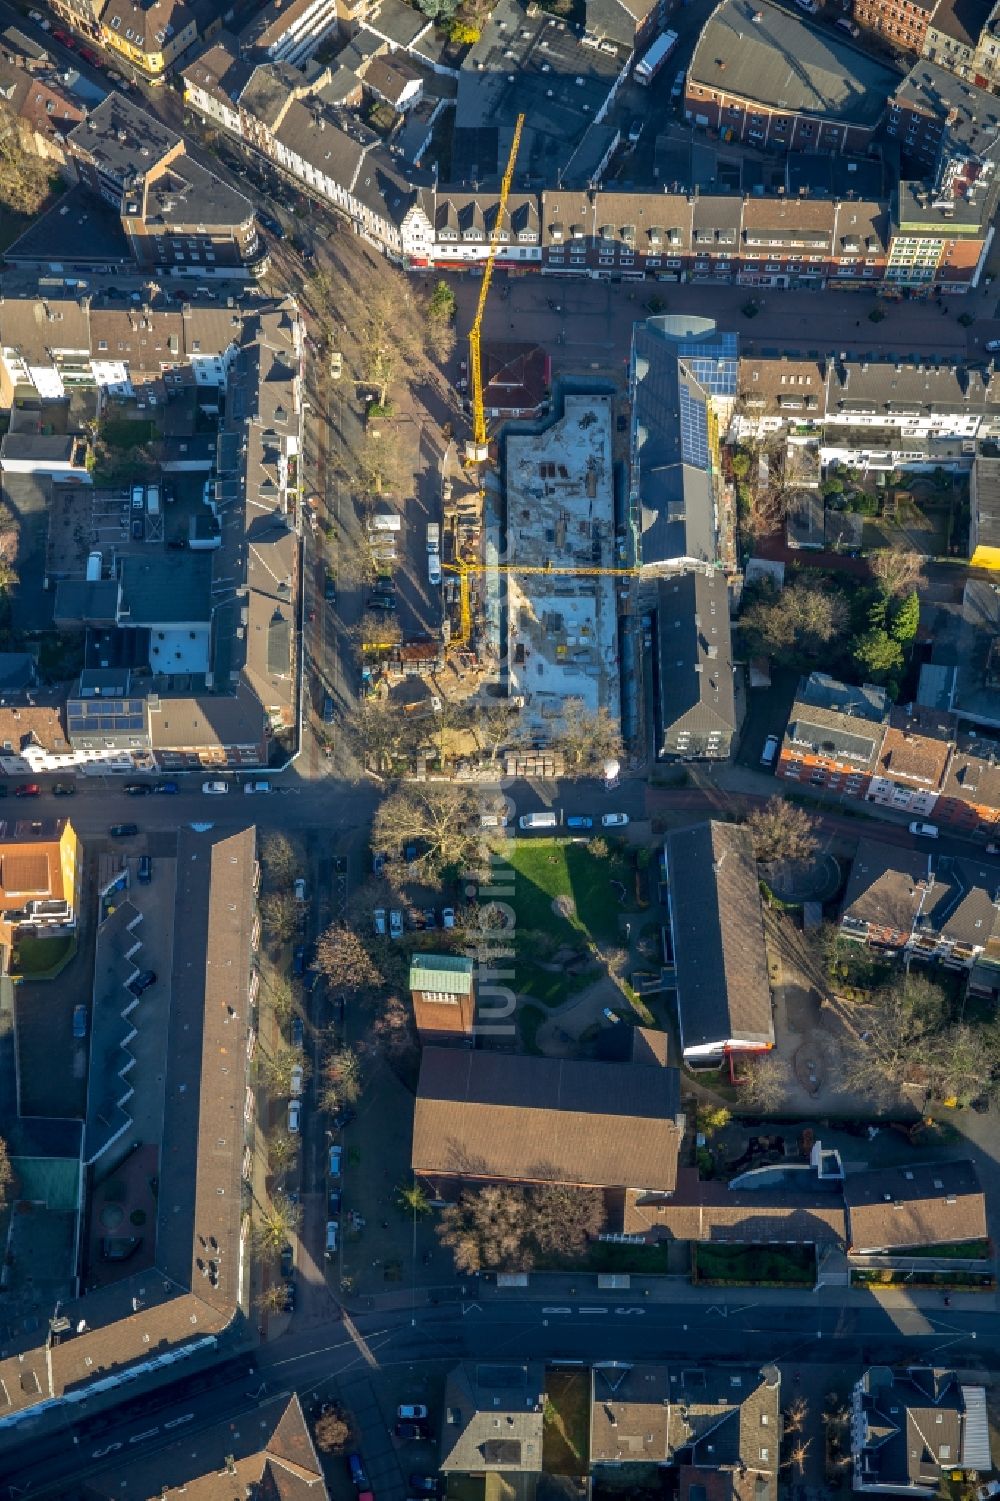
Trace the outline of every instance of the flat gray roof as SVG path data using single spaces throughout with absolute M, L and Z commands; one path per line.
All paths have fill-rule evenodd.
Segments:
M 693 54 L 689 72 L 689 82 L 805 115 L 874 127 L 885 111 L 886 101 L 900 80 L 898 73 L 871 58 L 845 40 L 841 42 L 829 28 L 818 29 L 766 0 L 722 0 L 704 27 Z

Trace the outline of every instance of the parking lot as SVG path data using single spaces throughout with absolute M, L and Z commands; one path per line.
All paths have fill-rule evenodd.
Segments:
M 391 575 L 395 589 L 388 595 L 379 584 L 365 590 L 365 608 L 369 610 L 383 598 L 394 598 L 395 608 L 380 613 L 395 619 L 404 639 L 439 635 L 442 615 L 442 585 L 431 583 L 428 562 L 428 526 L 442 526 L 442 465 L 445 449 L 438 433 L 405 417 L 393 420 L 404 472 L 412 477 L 410 493 L 399 501 L 382 499 L 365 511 L 364 524 L 370 542 L 373 575 Z

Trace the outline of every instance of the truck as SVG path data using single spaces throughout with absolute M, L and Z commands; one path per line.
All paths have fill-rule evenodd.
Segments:
M 426 530 L 426 544 L 428 553 L 438 553 L 440 546 L 440 525 L 436 523 L 428 523 Z
M 146 489 L 146 508 L 148 516 L 155 517 L 160 515 L 160 493 L 159 486 L 155 484 L 149 484 Z
M 650 83 L 677 45 L 678 37 L 676 32 L 668 30 L 656 38 L 636 65 L 634 71 L 634 78 L 637 83 L 645 86 Z

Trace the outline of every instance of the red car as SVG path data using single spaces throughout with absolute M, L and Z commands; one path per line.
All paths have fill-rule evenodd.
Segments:
M 81 46 L 79 50 L 82 58 L 90 65 L 94 67 L 100 67 L 102 63 L 101 57 L 88 47 Z
M 41 790 L 38 784 L 32 783 L 25 783 L 18 785 L 15 789 L 15 796 L 20 797 L 36 797 L 41 795 Z

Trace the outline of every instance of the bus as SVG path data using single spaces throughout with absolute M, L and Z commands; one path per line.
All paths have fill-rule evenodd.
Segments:
M 678 37 L 674 31 L 665 31 L 654 41 L 636 65 L 634 71 L 635 81 L 645 86 L 650 83 L 677 45 Z

